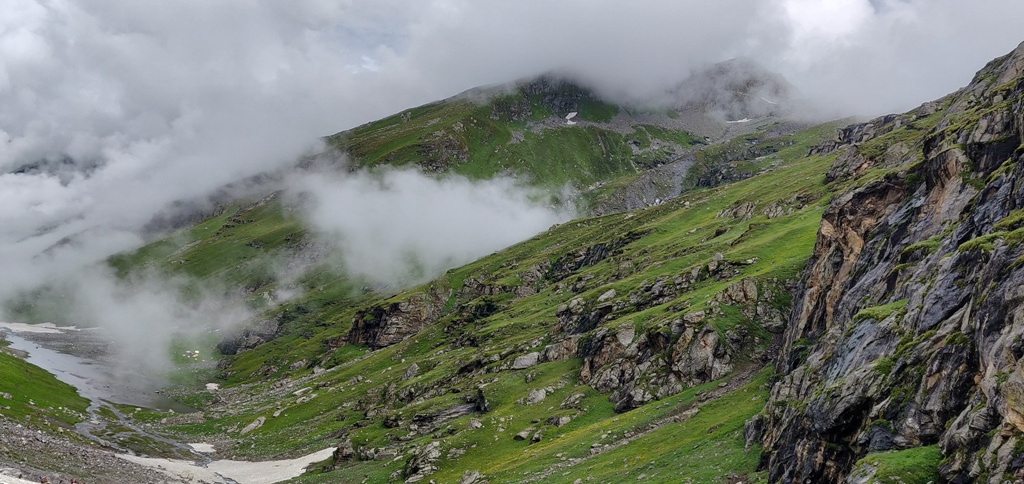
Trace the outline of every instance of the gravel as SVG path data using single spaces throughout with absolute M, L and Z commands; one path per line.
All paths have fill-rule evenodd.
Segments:
M 113 452 L 63 436 L 50 434 L 21 425 L 0 415 L 0 475 L 0 484 L 6 479 L 14 484 L 21 484 L 11 478 L 22 478 L 37 483 L 45 476 L 52 484 L 66 483 L 73 478 L 88 484 L 161 483 L 178 483 L 183 482 L 149 468 L 118 458 Z

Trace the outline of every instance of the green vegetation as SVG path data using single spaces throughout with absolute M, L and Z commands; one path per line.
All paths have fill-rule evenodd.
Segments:
M 875 467 L 875 471 L 872 479 L 866 482 L 889 484 L 924 484 L 940 482 L 938 469 L 942 456 L 937 446 L 933 445 L 897 451 L 891 451 L 868 454 L 855 465 L 856 473 L 867 466 Z
M 599 482 L 619 482 L 634 481 L 645 474 L 644 482 L 673 482 L 714 483 L 723 482 L 723 477 L 731 473 L 738 476 L 753 474 L 756 469 L 761 449 L 757 448 L 745 449 L 742 437 L 744 423 L 762 408 L 767 397 L 768 372 L 763 372 L 750 383 L 703 406 L 695 416 L 679 424 L 669 424 L 634 441 L 629 445 L 601 454 L 575 469 L 571 473 L 554 476 L 551 482 L 572 482 L 576 479 L 594 476 Z M 666 407 L 672 404 L 670 400 L 665 402 Z
M 957 346 L 967 348 L 973 347 L 973 342 L 968 336 L 961 332 L 957 331 L 949 334 L 945 340 L 943 345 L 950 346 Z
M 1015 230 L 1024 226 L 1024 210 L 1020 209 L 1012 211 L 1005 217 L 995 223 L 992 228 L 996 231 L 1010 231 Z
M 919 259 L 924 257 L 932 253 L 940 247 L 941 243 L 941 237 L 934 237 L 910 245 L 903 249 L 901 254 L 904 258 Z
M 355 169 L 405 167 L 482 179 L 511 174 L 537 186 L 592 188 L 585 196 L 589 202 L 647 179 L 643 170 L 681 159 L 694 166 L 681 180 L 682 196 L 644 209 L 570 221 L 415 287 L 378 289 L 344 275 L 344 261 L 319 262 L 280 282 L 279 269 L 311 243 L 305 229 L 277 194 L 237 203 L 218 215 L 109 262 L 127 283 L 152 276 L 177 280 L 183 303 L 197 301 L 206 293 L 241 295 L 259 320 L 276 328 L 271 340 L 224 356 L 212 350 L 218 338 L 175 341 L 172 356 L 199 343 L 203 359 L 222 357 L 217 368 L 180 358 L 178 401 L 202 410 L 200 416 L 175 416 L 147 410 L 133 412 L 133 419 L 173 433 L 182 440 L 217 440 L 224 453 L 243 459 L 290 457 L 332 445 L 353 451 L 294 480 L 299 483 L 398 481 L 429 465 L 431 481 L 458 482 L 466 472 L 481 472 L 489 482 L 628 482 L 761 482 L 762 448 L 745 446 L 743 423 L 764 409 L 772 373 L 762 362 L 792 304 L 788 291 L 813 252 L 822 214 L 838 193 L 857 187 L 896 187 L 885 195 L 905 195 L 937 181 L 924 164 L 925 144 L 950 156 L 971 150 L 957 137 L 992 112 L 991 104 L 947 111 L 949 100 L 875 124 L 872 137 L 846 151 L 809 156 L 810 149 L 833 134 L 838 122 L 786 134 L 793 126 L 780 124 L 721 143 L 651 122 L 622 128 L 630 112 L 599 100 L 584 88 L 546 79 L 504 92 L 475 93 L 415 108 L 328 138 L 329 146 L 346 154 Z M 864 369 L 886 385 L 892 408 L 911 402 L 930 360 L 919 356 L 942 345 L 969 348 L 975 343 L 966 335 L 877 323 L 906 315 L 907 298 L 860 309 L 845 328 L 847 337 L 864 324 L 898 344 Z M 855 470 L 875 482 L 936 482 L 941 453 L 935 445 L 866 455 Z M 995 223 L 994 231 L 961 244 L 960 251 L 990 251 L 1024 243 L 1024 212 L 1017 210 Z M 905 247 L 887 285 L 942 248 L 956 224 L 951 222 L 941 234 Z M 828 345 L 804 338 L 791 343 L 796 361 L 829 361 L 837 333 L 815 326 L 808 332 Z M 787 412 L 842 396 L 842 378 L 817 387 L 810 399 L 791 398 L 773 403 Z M 844 439 L 865 424 L 894 431 L 895 416 L 882 411 L 873 422 L 854 418 L 838 431 Z M 994 176 L 956 158 L 962 182 L 977 188 Z M 829 184 L 825 177 L 841 154 L 859 165 L 853 178 L 842 175 Z M 862 223 L 870 236 L 917 237 L 896 229 L 881 235 Z M 214 378 L 225 388 L 213 392 L 194 384 Z M 15 418 L 32 419 L 28 406 L 9 410 Z M 271 294 L 288 291 L 296 296 L 278 305 Z M 130 432 L 113 424 L 105 434 L 114 438 Z M 874 292 L 860 306 L 891 300 Z M 149 443 L 127 438 L 124 445 L 143 450 Z M 578 111 L 574 125 L 564 121 L 566 111 Z M 1006 384 L 1011 375 L 1003 370 L 995 381 Z
M 893 302 L 878 306 L 870 307 L 862 309 L 855 314 L 853 319 L 856 321 L 867 320 L 881 321 L 897 313 L 902 314 L 906 312 L 907 300 L 902 299 Z
M 431 283 L 389 297 L 352 291 L 353 284 L 319 266 L 301 279 L 306 293 L 265 314 L 281 322 L 281 335 L 269 342 L 226 359 L 221 382 L 256 398 L 247 411 L 219 412 L 208 391 L 197 389 L 178 400 L 207 409 L 203 422 L 169 420 L 168 430 L 192 441 L 230 434 L 237 458 L 262 458 L 292 455 L 350 439 L 358 453 L 380 448 L 421 448 L 431 441 L 440 441 L 442 453 L 434 478 L 442 482 L 457 480 L 466 470 L 478 470 L 497 483 L 541 476 L 566 459 L 585 459 L 575 467 L 550 473 L 547 479 L 571 481 L 586 474 L 614 480 L 643 473 L 656 482 L 677 482 L 680 472 L 703 482 L 717 482 L 726 474 L 750 475 L 759 459 L 760 449 L 743 450 L 742 423 L 764 406 L 766 374 L 761 373 L 748 385 L 702 405 L 700 413 L 683 423 L 660 424 L 632 443 L 590 457 L 591 444 L 611 443 L 694 405 L 697 391 L 714 391 L 718 382 L 697 386 L 619 415 L 608 397 L 578 379 L 585 363 L 579 356 L 510 372 L 506 367 L 515 356 L 539 350 L 563 336 L 556 328 L 558 307 L 577 297 L 591 305 L 612 288 L 621 302 L 596 328 L 585 332 L 579 345 L 589 344 L 601 328 L 633 328 L 638 337 L 679 339 L 669 329 L 673 320 L 698 311 L 708 312 L 705 322 L 722 335 L 738 331 L 751 339 L 746 352 L 768 344 L 772 336 L 740 301 L 711 304 L 730 286 L 750 278 L 759 290 L 773 293 L 767 302 L 785 315 L 791 302 L 779 283 L 797 277 L 813 247 L 821 215 L 830 197 L 823 179 L 835 156 L 805 156 L 809 147 L 831 134 L 835 126 L 827 125 L 773 140 L 779 149 L 756 162 L 763 174 L 730 184 L 694 190 L 659 207 L 568 222 L 493 255 L 451 271 Z M 115 261 L 130 279 L 134 267 L 145 267 L 210 280 L 258 283 L 247 269 L 270 255 L 284 256 L 303 234 L 274 199 L 257 208 L 238 208 Z M 376 351 L 344 342 L 354 318 L 364 310 L 419 298 L 434 293 L 442 303 L 438 319 L 411 338 Z M 310 473 L 297 482 L 333 482 L 350 479 L 385 480 L 409 461 L 407 456 L 397 460 L 351 460 L 324 474 Z M 410 434 L 410 422 L 427 421 L 464 403 L 481 387 L 491 410 L 445 420 Z M 278 378 L 312 389 L 308 400 L 279 391 Z M 511 438 L 529 425 L 544 433 L 541 441 L 532 445 Z M 658 281 L 677 289 L 658 301 L 642 295 Z M 552 388 L 541 405 L 517 403 L 536 388 Z M 581 265 L 574 265 L 581 252 L 606 246 L 607 254 Z M 260 415 L 268 418 L 261 428 L 242 437 L 238 432 Z M 574 393 L 584 395 L 577 407 L 562 408 L 558 404 Z M 545 422 L 558 415 L 572 418 L 560 428 Z M 420 371 L 407 381 L 402 376 L 414 362 Z M 735 217 L 729 211 L 747 206 L 751 216 Z M 274 288 L 275 281 L 254 285 L 256 293 Z M 682 452 L 678 439 L 692 442 L 693 452 Z M 265 242 L 259 250 L 243 242 L 257 238 Z M 469 419 L 479 419 L 484 427 L 470 430 Z M 741 366 L 752 359 L 739 353 L 736 360 Z M 532 291 L 515 296 L 527 284 Z M 649 138 L 657 129 L 643 128 Z
M 89 401 L 78 395 L 73 387 L 57 379 L 51 374 L 8 352 L 12 351 L 0 346 L 0 415 L 22 423 L 45 427 L 68 427 L 85 419 L 85 414 Z
M 587 90 L 567 83 L 548 85 L 534 83 L 521 86 L 511 93 L 494 97 L 483 103 L 459 97 L 418 107 L 329 137 L 329 145 L 350 155 L 352 163 L 361 167 L 392 166 L 418 166 L 432 172 L 450 172 L 476 179 L 490 178 L 502 174 L 515 174 L 542 186 L 559 187 L 569 184 L 580 187 L 634 173 L 640 169 L 673 160 L 705 140 L 686 132 L 652 125 L 634 125 L 632 133 L 624 134 L 604 126 L 621 110 L 616 106 L 603 102 Z M 577 125 L 567 125 L 563 106 L 575 106 Z M 543 94 L 530 94 L 537 89 Z
M 295 278 L 296 298 L 272 308 L 262 295 L 280 289 L 273 270 L 308 243 L 305 229 L 276 195 L 238 204 L 201 223 L 110 261 L 119 275 L 128 281 L 151 274 L 179 277 L 184 302 L 207 290 L 236 294 L 241 287 L 253 311 L 280 325 L 275 339 L 224 359 L 217 376 L 226 389 L 248 396 L 226 413 L 216 394 L 200 388 L 176 392 L 179 401 L 203 410 L 203 419 L 142 412 L 138 418 L 151 423 L 168 419 L 161 427 L 187 441 L 229 437 L 233 458 L 284 458 L 350 440 L 356 457 L 323 465 L 295 482 L 381 481 L 413 472 L 414 455 L 430 444 L 440 445 L 432 480 L 457 481 L 465 471 L 478 470 L 493 482 L 539 481 L 570 482 L 590 475 L 609 482 L 640 477 L 656 482 L 677 482 L 682 475 L 696 482 L 720 482 L 729 475 L 759 479 L 760 448 L 744 449 L 743 423 L 763 408 L 770 373 L 747 367 L 774 337 L 753 314 L 754 303 L 763 301 L 784 317 L 791 303 L 783 284 L 798 277 L 813 249 L 821 217 L 833 192 L 824 179 L 837 154 L 807 156 L 809 148 L 831 136 L 837 125 L 829 124 L 783 136 L 751 135 L 744 139 L 696 149 L 697 167 L 687 180 L 691 189 L 678 198 L 648 209 L 572 221 L 446 274 L 427 284 L 387 295 L 360 288 L 359 282 L 338 275 L 337 264 L 317 264 Z M 606 180 L 621 184 L 646 163 L 656 163 L 703 142 L 689 134 L 644 124 L 625 136 L 593 125 L 528 127 L 555 114 L 540 99 L 513 95 L 488 104 L 450 102 L 428 105 L 330 138 L 333 145 L 350 153 L 358 166 L 409 165 L 483 178 L 506 170 L 553 182 L 581 184 Z M 631 329 L 632 341 L 652 341 L 649 369 L 630 383 L 636 391 L 658 392 L 675 346 L 688 344 L 675 326 L 686 317 L 690 336 L 707 328 L 723 342 L 743 334 L 742 346 L 733 349 L 734 372 L 717 381 L 677 388 L 625 413 L 587 378 L 604 369 L 591 354 L 611 336 Z M 354 319 L 373 326 L 397 307 L 413 307 L 409 314 L 433 314 L 422 329 L 396 344 L 375 350 L 348 342 Z M 509 369 L 515 357 L 563 343 L 568 334 L 560 307 L 578 299 L 590 311 L 614 288 L 600 321 L 582 328 L 566 358 L 516 370 Z M 881 317 L 905 310 L 906 300 L 860 311 L 858 318 Z M 580 110 L 580 121 L 609 120 L 616 112 L 593 104 Z M 526 396 L 543 388 L 542 402 L 527 405 Z M 240 434 L 258 416 L 266 419 L 256 431 Z M 206 340 L 202 357 L 216 357 Z M 530 426 L 526 441 L 512 438 Z
M 948 101 L 945 101 L 935 112 L 926 116 L 921 116 L 914 112 L 907 113 L 901 116 L 901 124 L 892 123 L 891 131 L 877 136 L 857 147 L 859 153 L 869 159 L 874 160 L 881 159 L 889 149 L 900 144 L 911 152 L 910 153 L 918 159 L 923 159 L 923 152 L 921 148 L 924 141 L 924 135 L 936 127 L 945 114 Z
M 983 235 L 967 241 L 963 243 L 958 247 L 958 251 L 965 252 L 979 251 L 986 252 L 992 252 L 995 248 L 995 242 L 999 240 L 1006 235 L 1006 232 L 996 232 Z
M 874 369 L 878 374 L 882 376 L 886 376 L 890 374 L 896 362 L 890 357 L 882 357 L 875 361 Z

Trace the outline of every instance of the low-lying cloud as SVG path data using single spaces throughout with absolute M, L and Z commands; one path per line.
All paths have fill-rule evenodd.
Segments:
M 127 376 L 140 381 L 165 379 L 173 367 L 172 348 L 202 348 L 202 356 L 207 359 L 212 351 L 208 341 L 219 339 L 253 317 L 255 313 L 245 301 L 221 287 L 216 287 L 211 283 L 200 284 L 183 277 L 170 276 L 152 271 L 139 271 L 126 280 L 119 278 L 108 267 L 92 264 L 69 277 L 51 281 L 43 288 L 24 294 L 8 307 L 17 314 L 29 313 L 34 317 L 61 325 L 71 325 L 90 329 L 106 346 L 107 353 L 94 355 L 110 363 Z
M 301 201 L 301 213 L 321 242 L 339 249 L 344 272 L 377 285 L 399 287 L 436 277 L 446 270 L 466 263 L 530 237 L 575 216 L 571 206 L 554 200 L 552 194 L 526 187 L 512 178 L 498 178 L 474 181 L 458 176 L 430 177 L 414 169 L 396 169 L 373 173 L 362 171 L 346 174 L 309 174 L 293 178 L 291 185 Z

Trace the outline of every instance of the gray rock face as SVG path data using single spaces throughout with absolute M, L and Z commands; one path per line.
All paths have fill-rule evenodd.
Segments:
M 450 292 L 431 288 L 428 292 L 413 295 L 406 300 L 373 306 L 359 311 L 353 319 L 353 325 L 346 338 L 349 343 L 364 344 L 376 349 L 393 345 L 418 332 L 438 319 Z
M 217 344 L 217 348 L 220 353 L 226 355 L 233 355 L 254 348 L 259 345 L 276 337 L 278 331 L 280 327 L 279 321 L 273 319 L 261 321 L 254 325 L 243 329 L 227 336 Z
M 565 415 L 562 416 L 553 416 L 548 418 L 546 422 L 549 426 L 550 425 L 557 427 L 562 427 L 568 424 L 572 421 L 572 417 Z
M 439 441 L 432 441 L 421 450 L 407 461 L 403 472 L 406 477 L 405 482 L 409 483 L 421 481 L 438 469 L 436 462 L 442 456 L 441 445 Z
M 528 368 L 534 366 L 539 362 L 541 355 L 539 352 L 532 352 L 527 354 L 516 357 L 512 364 L 511 368 L 515 370 Z
M 337 465 L 344 462 L 353 460 L 356 455 L 351 439 L 347 439 L 341 443 L 334 452 L 333 457 L 333 462 Z
M 485 478 L 479 471 L 473 470 L 467 470 L 463 475 L 460 480 L 460 484 L 480 484 L 486 482 Z
M 715 297 L 707 310 L 687 313 L 668 325 L 675 342 L 665 331 L 638 332 L 631 326 L 615 328 L 599 327 L 579 342 L 578 355 L 585 361 L 579 379 L 602 392 L 610 392 L 617 411 L 625 411 L 677 393 L 686 388 L 721 378 L 732 372 L 735 366 L 732 358 L 744 348 L 754 347 L 753 337 L 746 329 L 738 327 L 722 335 L 704 320 L 711 316 L 720 316 L 723 304 L 739 308 L 745 317 L 758 321 L 769 330 L 782 331 L 783 314 L 772 303 L 775 294 L 786 290 L 780 281 L 744 279 L 730 285 Z M 691 284 L 716 274 L 731 274 L 734 266 L 717 253 L 710 263 L 716 267 L 699 266 L 695 271 L 671 279 L 663 278 L 643 284 L 630 298 L 631 304 L 640 308 L 674 299 L 676 293 Z M 560 319 L 570 320 L 562 328 L 575 327 L 571 320 L 574 314 L 586 318 L 594 312 L 582 299 L 575 299 L 556 313 Z
M 637 209 L 654 205 L 662 201 L 669 200 L 678 196 L 688 187 L 684 183 L 685 177 L 697 159 L 691 154 L 685 154 L 671 161 L 643 172 L 634 180 L 624 187 L 618 189 L 601 200 L 592 210 L 595 215 L 601 215 Z
M 526 440 L 531 437 L 531 436 L 534 431 L 534 427 L 529 427 L 519 432 L 514 436 L 514 440 Z
M 836 482 L 851 473 L 854 462 L 868 452 L 938 444 L 945 458 L 940 470 L 944 480 L 970 483 L 986 475 L 990 483 L 1024 477 L 1024 453 L 1017 444 L 1024 436 L 1024 380 L 1019 371 L 1024 365 L 1024 267 L 1018 262 L 1024 253 L 1020 240 L 1024 199 L 1024 156 L 1019 148 L 1024 137 L 1024 43 L 1016 51 L 987 65 L 967 88 L 905 115 L 884 117 L 843 131 L 838 142 L 822 150 L 844 150 L 829 175 L 836 180 L 855 179 L 867 164 L 898 168 L 893 172 L 836 197 L 824 215 L 804 285 L 796 296 L 775 383 L 764 413 L 747 426 L 752 435 L 773 451 L 765 461 L 771 482 Z M 921 122 L 930 115 L 941 116 L 934 129 L 921 131 L 919 142 L 879 137 Z M 857 469 L 849 482 L 862 482 L 874 473 L 870 466 Z
M 407 369 L 404 373 L 402 379 L 405 380 L 409 380 L 415 378 L 419 373 L 420 369 L 418 364 L 414 362 Z
M 530 405 L 538 403 L 544 400 L 547 396 L 547 390 L 543 388 L 535 389 L 530 391 L 526 399 L 526 404 Z

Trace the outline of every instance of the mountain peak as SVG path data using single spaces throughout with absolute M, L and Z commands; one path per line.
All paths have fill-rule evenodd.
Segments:
M 757 118 L 779 113 L 792 99 L 796 90 L 785 78 L 746 58 L 735 58 L 713 64 L 696 72 L 669 92 L 676 101 L 676 107 L 681 110 L 697 110 L 703 113 L 723 117 L 727 120 L 735 120 Z

